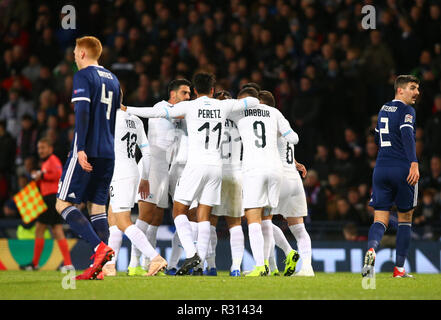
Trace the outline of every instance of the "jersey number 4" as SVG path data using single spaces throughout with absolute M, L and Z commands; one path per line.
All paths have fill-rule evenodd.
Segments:
M 112 107 L 112 103 L 113 93 L 112 91 L 108 91 L 108 96 L 106 93 L 106 87 L 104 83 L 102 85 L 102 89 L 100 102 L 107 105 L 106 115 L 106 119 L 109 120 L 110 120 L 110 116 Z

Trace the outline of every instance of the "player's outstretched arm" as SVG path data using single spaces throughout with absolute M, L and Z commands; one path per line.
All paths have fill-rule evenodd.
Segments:
M 180 117 L 185 116 L 186 110 L 185 106 L 184 101 L 175 105 L 171 108 L 166 106 L 146 107 L 137 107 L 125 106 L 121 105 L 121 109 L 130 113 L 137 116 L 144 118 L 167 118 L 167 119 Z
M 260 102 L 257 98 L 253 97 L 244 97 L 246 98 L 238 99 L 231 99 L 221 100 L 225 103 L 231 103 L 231 108 L 230 112 L 233 113 L 257 107 L 260 103 Z

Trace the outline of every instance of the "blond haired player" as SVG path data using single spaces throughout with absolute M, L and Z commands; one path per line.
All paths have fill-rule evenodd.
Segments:
M 76 233 L 91 245 L 95 251 L 93 265 L 75 278 L 79 280 L 102 279 L 101 271 L 104 264 L 112 258 L 114 252 L 106 243 L 109 235 L 106 208 L 110 183 L 113 175 L 115 157 L 114 148 L 114 137 L 116 110 L 121 106 L 120 85 L 116 76 L 108 70 L 97 64 L 103 48 L 98 38 L 89 36 L 76 39 L 74 55 L 78 69 L 73 78 L 72 102 L 75 110 L 75 124 L 74 137 L 68 158 L 64 166 L 57 193 L 56 210 Z M 87 203 L 91 222 L 77 209 L 74 204 Z

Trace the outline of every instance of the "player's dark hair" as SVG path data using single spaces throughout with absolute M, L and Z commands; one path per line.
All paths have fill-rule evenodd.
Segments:
M 418 78 L 412 75 L 399 75 L 396 79 L 394 85 L 394 89 L 396 94 L 398 88 L 404 88 L 406 87 L 408 83 L 414 83 L 419 84 L 420 82 Z
M 211 90 L 215 87 L 215 78 L 213 74 L 204 72 L 202 72 L 194 75 L 192 81 L 194 88 L 197 92 L 199 94 L 210 94 Z
M 249 96 L 257 98 L 259 98 L 259 93 L 255 88 L 251 87 L 248 87 L 241 89 L 237 96 L 238 97 Z
M 191 87 L 191 82 L 185 79 L 175 79 L 170 82 L 168 86 L 168 92 L 169 96 L 171 91 L 175 91 L 179 89 L 182 85 Z
M 261 90 L 259 93 L 258 97 L 259 99 L 262 103 L 272 107 L 275 107 L 275 99 L 273 95 L 270 91 L 265 90 Z
M 227 91 L 225 90 L 221 90 L 217 92 L 213 95 L 213 99 L 214 98 L 219 100 L 232 99 L 232 95 Z
M 259 92 L 261 91 L 261 86 L 254 82 L 250 82 L 245 84 L 244 84 L 241 89 L 249 88 L 249 87 L 253 88 Z

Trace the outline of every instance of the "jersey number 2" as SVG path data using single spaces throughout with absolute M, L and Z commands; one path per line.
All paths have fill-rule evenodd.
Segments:
M 381 117 L 379 121 L 385 124 L 385 126 L 384 128 L 380 128 L 379 132 L 380 136 L 380 147 L 389 147 L 391 146 L 391 142 L 386 140 L 383 140 L 383 134 L 389 134 L 389 126 L 388 124 L 389 118 L 385 117 Z

